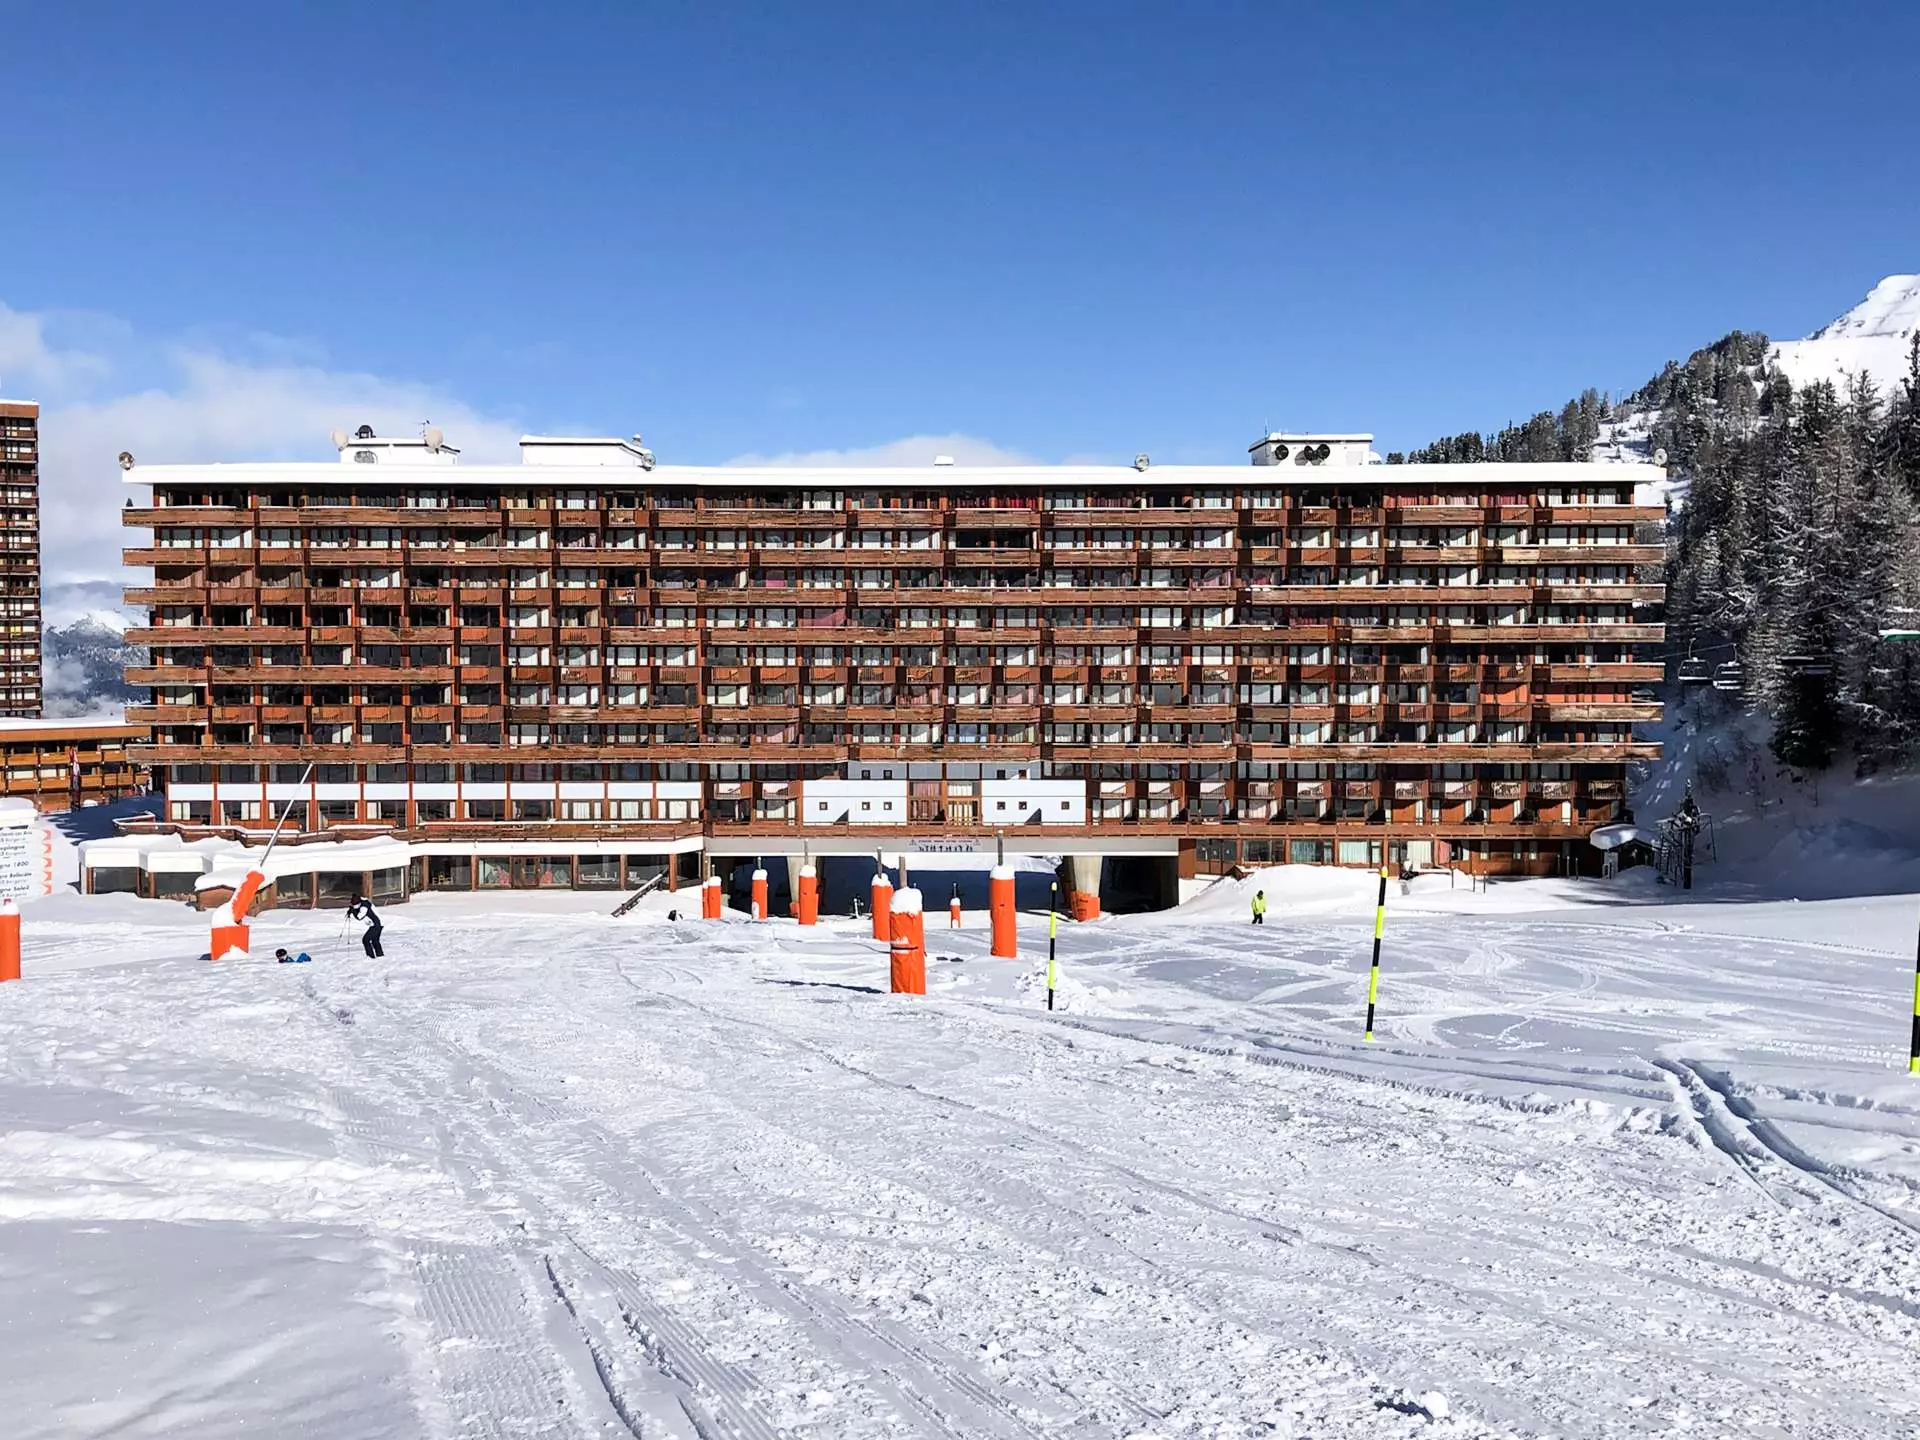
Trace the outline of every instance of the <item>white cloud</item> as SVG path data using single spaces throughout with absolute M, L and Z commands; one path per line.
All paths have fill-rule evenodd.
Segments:
M 144 336 L 114 317 L 66 312 L 31 313 L 0 306 L 0 395 L 40 401 L 43 579 L 50 595 L 93 593 L 61 589 L 94 582 L 121 584 L 120 549 L 145 542 L 144 532 L 123 530 L 119 513 L 129 497 L 142 504 L 147 492 L 127 485 L 114 457 L 124 449 L 146 463 L 186 463 L 251 459 L 333 459 L 330 431 L 366 423 L 381 433 L 413 434 L 427 419 L 443 428 L 468 462 L 512 461 L 523 426 L 514 418 L 488 414 L 427 383 L 329 367 L 311 345 L 268 335 L 253 336 L 238 353 L 200 341 Z M 977 466 L 1032 464 L 1034 458 L 975 436 L 920 434 L 865 448 L 742 455 L 727 463 L 739 465 L 884 467 L 929 465 L 937 454 Z
M 0 308 L 0 392 L 41 401 L 42 561 L 48 583 L 118 577 L 118 549 L 142 539 L 140 532 L 123 532 L 118 514 L 129 495 L 144 501 L 145 491 L 128 488 L 114 458 L 122 449 L 153 463 L 248 459 L 331 459 L 330 431 L 366 423 L 383 432 L 414 434 L 425 419 L 441 426 L 468 459 L 483 461 L 511 459 L 522 427 L 507 418 L 486 415 L 431 385 L 295 361 L 301 347 L 263 336 L 250 355 L 232 355 L 201 344 L 152 342 L 101 316 L 45 316 Z M 48 337 L 65 331 L 85 331 L 87 343 L 62 344 Z
M 944 435 L 917 435 L 869 447 L 855 449 L 742 455 L 725 463 L 732 465 L 751 466 L 832 467 L 898 467 L 930 465 L 936 456 L 951 456 L 957 464 L 982 466 L 1027 465 L 1037 463 L 1031 456 L 1007 449 L 981 438 L 956 433 Z

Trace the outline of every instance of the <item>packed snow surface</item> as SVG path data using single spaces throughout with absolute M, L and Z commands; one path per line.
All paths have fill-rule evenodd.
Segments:
M 991 960 L 981 915 L 957 933 L 928 916 L 929 997 L 886 996 L 887 955 L 862 924 L 665 920 L 693 897 L 654 895 L 621 920 L 596 896 L 427 897 L 385 911 L 387 961 L 366 962 L 336 913 L 271 914 L 256 923 L 255 953 L 304 948 L 313 964 L 202 963 L 203 919 L 175 904 L 66 895 L 26 907 L 25 981 L 0 988 L 0 1365 L 9 1437 L 431 1436 L 1886 1437 L 1913 1433 L 1920 1383 L 1920 1083 L 1904 1074 L 1918 897 L 1681 905 L 1633 871 L 1619 881 L 1468 886 L 1443 875 L 1388 889 L 1377 1044 L 1359 1041 L 1377 878 L 1301 868 L 1210 885 L 1180 911 L 1060 927 L 1057 1010 L 1045 1010 L 1045 917 L 1023 916 L 1020 961 Z M 1264 929 L 1245 923 L 1255 887 L 1273 903 Z

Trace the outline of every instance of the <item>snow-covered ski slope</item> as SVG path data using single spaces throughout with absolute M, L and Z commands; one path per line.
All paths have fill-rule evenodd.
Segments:
M 1061 1010 L 1043 1011 L 1044 921 L 1023 921 L 1021 962 L 990 960 L 984 932 L 929 917 L 930 997 L 885 996 L 886 956 L 856 925 L 664 922 L 665 896 L 616 921 L 585 897 L 425 898 L 387 913 L 388 962 L 364 961 L 334 915 L 270 915 L 255 943 L 309 949 L 313 965 L 204 964 L 198 918 L 148 901 L 64 896 L 28 908 L 25 982 L 0 988 L 0 1383 L 10 1437 L 1184 1436 L 1908 1436 L 1920 1407 L 1920 1084 L 1903 1073 L 1919 898 L 1675 906 L 1644 886 L 1567 882 L 1390 893 L 1377 1044 L 1359 1044 L 1374 882 L 1367 874 L 1297 870 L 1217 885 L 1177 912 L 1061 927 Z M 1253 882 L 1275 902 L 1265 929 L 1244 923 Z

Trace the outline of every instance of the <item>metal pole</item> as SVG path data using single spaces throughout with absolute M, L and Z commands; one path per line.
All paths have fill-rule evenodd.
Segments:
M 1364 1038 L 1368 1042 L 1372 1042 L 1379 982 L 1381 947 L 1384 924 L 1384 912 L 1389 870 L 1384 864 L 1380 871 L 1368 991 Z
M 1049 912 L 1047 984 L 1047 1008 L 1050 1012 L 1054 1009 L 1056 977 L 1055 959 L 1058 915 L 1057 908 L 1057 880 L 1050 884 L 1050 905 Z M 1920 1036 L 1920 1020 L 1916 1020 L 1916 1034 Z M 1919 987 L 1916 995 L 1920 995 Z
M 1909 1074 L 1920 1075 L 1920 945 L 1916 946 L 1916 961 L 1914 1015 L 1910 1045 Z
M 264 867 L 275 847 L 283 826 L 290 813 L 294 801 L 290 800 L 284 805 L 279 819 L 270 837 L 269 844 L 263 854 L 259 867 L 264 874 Z M 315 766 L 311 761 L 303 773 L 299 786 L 306 787 Z

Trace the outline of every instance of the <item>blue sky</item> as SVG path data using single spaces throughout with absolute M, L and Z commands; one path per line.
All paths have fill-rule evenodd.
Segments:
M 160 460 L 244 451 L 325 453 L 323 412 L 352 403 L 499 435 L 519 427 L 643 432 L 666 461 L 873 447 L 920 434 L 975 436 L 984 453 L 1237 460 L 1261 426 L 1374 430 L 1385 449 L 1555 406 L 1587 383 L 1619 390 L 1735 326 L 1802 334 L 1849 307 L 1884 273 L 1920 269 L 1920 150 L 1910 140 L 1920 6 L 1735 4 L 992 5 L 225 4 L 16 7 L 10 13 L 6 228 L 0 237 L 0 389 L 68 407 L 73 430 L 49 452 L 107 456 L 138 439 Z M 251 417 L 203 416 L 241 396 Z

